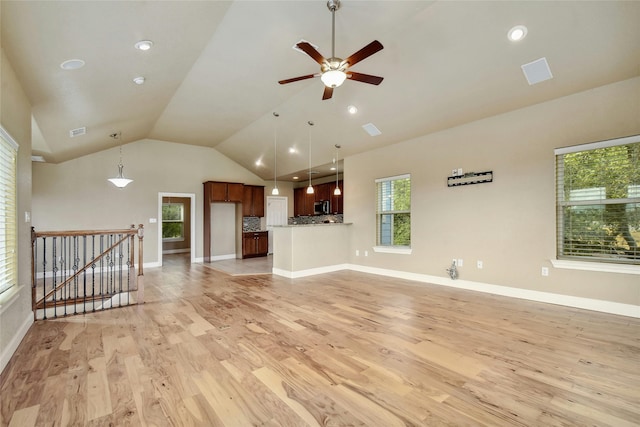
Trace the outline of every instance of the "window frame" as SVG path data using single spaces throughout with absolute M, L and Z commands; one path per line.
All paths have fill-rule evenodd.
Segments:
M 164 227 L 164 223 L 181 223 L 182 227 L 181 228 L 181 236 L 173 238 L 166 238 L 162 237 L 162 242 L 180 242 L 185 240 L 185 222 L 184 218 L 185 214 L 185 203 L 181 202 L 163 202 L 161 207 L 162 217 L 161 221 L 162 225 L 161 234 L 162 234 Z M 181 220 L 164 220 L 164 206 L 170 206 L 173 205 L 181 205 Z
M 411 254 L 412 250 L 411 245 L 411 174 L 404 174 L 388 177 L 375 179 L 375 191 L 376 195 L 375 202 L 375 240 L 376 244 L 373 248 L 374 252 L 401 254 Z M 382 215 L 390 215 L 394 216 L 399 214 L 408 214 L 409 218 L 409 245 L 404 245 L 382 244 L 380 238 L 382 233 L 380 231 Z M 382 184 L 405 179 L 409 180 L 409 208 L 397 210 L 381 210 L 382 204 L 381 199 L 382 193 L 380 188 Z M 393 225 L 390 232 L 393 234 Z
M 18 260 L 17 253 L 18 249 L 17 197 L 17 161 L 19 145 L 4 128 L 0 126 L 0 196 L 3 200 L 2 207 L 4 211 L 0 216 L 3 220 L 0 226 L 0 262 L 0 299 L 11 295 L 13 290 L 18 288 Z M 5 163 L 8 159 L 12 161 Z M 8 240 L 5 236 L 9 235 Z
M 594 252 L 596 256 L 588 255 L 567 254 L 565 247 L 565 217 L 564 210 L 568 207 L 584 208 L 586 206 L 604 206 L 608 204 L 622 204 L 629 205 L 640 203 L 640 197 L 631 197 L 611 199 L 606 199 L 606 191 L 602 191 L 605 187 L 595 187 L 587 189 L 573 189 L 579 197 L 572 201 L 565 200 L 564 158 L 568 154 L 584 152 L 593 150 L 640 143 L 640 135 L 626 137 L 554 149 L 555 159 L 555 178 L 556 192 L 555 196 L 556 214 L 556 260 L 551 260 L 554 267 L 561 268 L 597 271 L 628 273 L 636 274 L 640 273 L 640 259 L 632 259 L 626 260 L 620 257 L 599 256 Z M 636 185 L 630 183 L 630 187 Z M 604 199 L 601 194 L 605 194 Z

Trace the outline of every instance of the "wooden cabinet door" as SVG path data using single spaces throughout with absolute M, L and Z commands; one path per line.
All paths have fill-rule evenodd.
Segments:
M 227 197 L 226 201 L 242 203 L 243 199 L 244 189 L 244 185 L 239 183 L 227 183 Z
M 226 183 L 214 182 L 209 183 L 210 195 L 210 202 L 221 202 L 226 201 L 227 193 L 227 188 Z
M 268 232 L 260 232 L 259 235 L 256 240 L 256 254 L 261 256 L 269 254 L 268 253 Z
M 253 216 L 253 187 L 245 185 L 243 191 L 242 207 L 243 215 L 246 217 Z
M 260 186 L 254 186 L 252 192 L 253 198 L 252 202 L 253 210 L 253 216 L 260 217 L 265 217 L 264 203 L 265 205 L 265 198 L 264 187 Z
M 319 184 L 315 186 L 315 201 L 323 201 L 330 200 L 330 186 L 329 182 L 324 184 Z
M 255 255 L 255 241 L 253 233 L 243 233 L 242 244 L 242 258 L 250 257 Z
M 260 186 L 254 186 L 244 185 L 242 205 L 243 212 L 243 216 L 248 217 L 264 217 L 264 187 Z
M 305 206 L 305 199 L 306 195 L 303 188 L 294 188 L 294 216 L 298 216 L 305 215 L 304 211 L 305 209 L 304 204 Z

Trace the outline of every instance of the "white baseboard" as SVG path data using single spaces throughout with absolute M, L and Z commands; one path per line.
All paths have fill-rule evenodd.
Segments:
M 321 267 L 310 269 L 297 271 L 293 272 L 291 271 L 274 268 L 271 269 L 273 274 L 289 278 L 298 278 L 333 272 L 341 270 L 349 269 L 349 264 L 340 264 L 331 266 Z
M 22 324 L 18 329 L 11 340 L 8 344 L 2 351 L 0 355 L 0 374 L 7 365 L 23 339 L 26 335 L 29 329 L 34 322 L 33 314 L 32 312 L 28 312 L 26 317 Z
M 510 287 L 463 280 L 453 280 L 449 278 L 401 271 L 384 269 L 353 264 L 341 264 L 337 265 L 292 272 L 274 268 L 272 272 L 277 275 L 289 278 L 298 278 L 331 272 L 345 269 L 379 275 L 456 288 L 481 292 L 504 296 L 589 310 L 631 317 L 640 318 L 640 306 L 587 298 Z
M 233 254 L 229 254 L 213 256 L 210 257 L 211 261 L 217 261 L 231 259 L 236 259 L 237 257 L 237 256 L 234 252 Z
M 188 253 L 191 251 L 190 248 L 186 248 L 182 249 L 178 249 L 164 250 L 162 252 L 163 255 L 174 254 L 184 253 Z

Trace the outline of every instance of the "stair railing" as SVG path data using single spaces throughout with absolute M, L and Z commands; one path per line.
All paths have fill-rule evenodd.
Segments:
M 144 229 L 141 223 L 137 228 L 133 224 L 130 229 L 116 230 L 86 230 L 37 232 L 32 227 L 32 306 L 35 320 L 54 318 L 97 311 L 144 302 L 143 261 L 143 245 Z M 137 251 L 138 259 L 137 269 L 135 261 L 137 239 L 138 243 Z

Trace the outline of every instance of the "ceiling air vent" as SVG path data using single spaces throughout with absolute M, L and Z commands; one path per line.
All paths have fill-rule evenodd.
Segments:
M 377 136 L 381 134 L 381 132 L 374 124 L 370 123 L 366 124 L 361 127 L 371 136 Z
M 70 130 L 69 133 L 71 138 L 79 136 L 86 134 L 86 127 L 80 127 L 82 128 L 78 128 Z
M 529 85 L 533 85 L 550 79 L 553 77 L 548 63 L 545 57 L 539 59 L 529 63 L 522 65 L 521 67 Z

